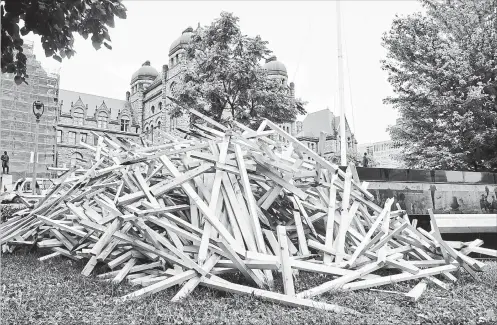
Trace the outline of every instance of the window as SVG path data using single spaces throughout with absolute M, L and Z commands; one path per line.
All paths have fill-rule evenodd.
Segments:
M 151 113 L 154 114 L 155 112 L 155 106 L 152 106 L 151 109 Z
M 146 127 L 146 133 L 145 131 L 146 137 L 148 140 L 149 138 L 149 127 Z
M 162 111 L 162 102 L 159 102 L 158 106 L 160 111 L 161 109 Z
M 83 109 L 79 108 L 77 110 L 76 108 L 73 114 L 73 124 L 78 125 L 83 125 L 84 123 L 84 113 Z
M 151 140 L 153 144 L 154 138 L 154 126 L 155 125 L 151 124 L 151 133 L 150 131 L 151 135 Z
M 106 129 L 107 127 L 108 114 L 105 112 L 100 112 L 97 118 L 97 127 L 101 129 Z
M 86 143 L 87 143 L 87 134 L 85 133 L 81 133 L 80 136 L 80 141 Z
M 62 143 L 62 130 L 57 130 L 57 143 Z
M 97 146 L 98 144 L 98 136 L 95 136 L 94 134 L 93 139 L 94 141 L 93 142 L 94 146 Z
M 129 122 L 130 122 L 128 118 L 127 117 L 123 117 L 121 120 L 121 131 L 126 132 L 128 132 L 129 128 Z
M 68 135 L 68 143 L 71 144 L 76 144 L 76 132 L 69 132 Z
M 81 161 L 78 160 L 83 160 L 83 155 L 78 152 L 74 152 L 71 157 L 71 167 L 78 166 L 76 165 L 81 164 Z

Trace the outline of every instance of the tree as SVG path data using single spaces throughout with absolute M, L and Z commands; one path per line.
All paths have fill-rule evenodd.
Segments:
M 182 80 L 175 89 L 173 95 L 181 105 L 174 105 L 173 114 L 177 116 L 182 115 L 184 107 L 193 108 L 221 123 L 227 124 L 231 119 L 253 127 L 266 117 L 276 123 L 293 120 L 300 114 L 305 114 L 304 104 L 301 100 L 293 98 L 287 85 L 276 79 L 270 78 L 259 62 L 271 54 L 266 42 L 258 36 L 250 37 L 243 35 L 238 24 L 239 19 L 230 13 L 222 12 L 220 18 L 216 20 L 209 26 L 196 29 L 185 52 L 185 59 L 187 63 L 183 68 Z
M 422 3 L 426 9 L 425 16 L 419 13 L 394 20 L 390 31 L 383 36 L 383 45 L 388 51 L 386 59 L 382 61 L 382 68 L 388 72 L 388 79 L 396 95 L 385 99 L 385 103 L 393 105 L 399 112 L 399 117 L 395 125 L 389 128 L 392 139 L 403 146 L 402 156 L 409 168 L 422 168 L 476 170 L 497 170 L 497 0 L 426 0 Z
M 43 48 L 47 57 L 52 57 L 60 62 L 66 57 L 70 58 L 76 53 L 73 48 L 74 38 L 73 34 L 77 32 L 86 40 L 90 35 L 93 46 L 98 50 L 103 45 L 111 50 L 110 39 L 107 26 L 114 27 L 114 17 L 126 19 L 126 9 L 120 0 L 4 0 L 0 7 L 2 20 L 1 37 L 1 67 L 2 73 L 14 73 L 16 84 L 26 83 L 28 76 L 26 70 L 26 57 L 23 51 L 23 37 L 31 32 L 40 36 Z

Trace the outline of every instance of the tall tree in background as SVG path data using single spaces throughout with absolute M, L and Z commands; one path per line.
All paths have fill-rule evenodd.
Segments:
M 291 98 L 288 86 L 280 81 L 271 79 L 261 65 L 261 61 L 272 53 L 267 47 L 267 43 L 258 36 L 252 38 L 242 34 L 238 23 L 239 19 L 230 13 L 222 12 L 220 18 L 216 20 L 209 26 L 203 28 L 199 27 L 194 33 L 191 41 L 186 50 L 185 57 L 188 63 L 184 67 L 185 71 L 181 81 L 173 93 L 180 105 L 176 105 L 173 114 L 177 116 L 183 113 L 181 107 L 194 108 L 221 123 L 226 123 L 231 120 L 235 120 L 249 126 L 256 126 L 263 118 L 267 118 L 277 123 L 295 119 L 297 115 L 305 113 L 304 104 L 301 100 Z
M 427 14 L 416 14 L 394 20 L 390 31 L 383 36 L 383 45 L 388 51 L 387 57 L 382 63 L 382 68 L 390 74 L 388 79 L 396 95 L 385 99 L 385 103 L 391 104 L 399 111 L 399 117 L 395 125 L 389 128 L 392 139 L 403 146 L 402 155 L 407 165 L 412 168 L 427 168 L 457 170 L 497 170 L 497 0 L 455 0 L 431 1 L 422 1 Z
M 74 39 L 73 34 L 77 32 L 86 39 L 90 36 L 93 45 L 97 50 L 103 45 L 111 50 L 110 39 L 107 26 L 114 27 L 114 17 L 126 19 L 126 9 L 120 0 L 3 0 L 1 6 L 1 67 L 2 73 L 15 73 L 15 83 L 20 84 L 29 77 L 26 72 L 26 57 L 23 53 L 23 37 L 31 32 L 36 35 L 40 35 L 43 48 L 47 57 L 51 56 L 59 62 L 65 57 L 69 58 L 76 53 L 73 47 Z

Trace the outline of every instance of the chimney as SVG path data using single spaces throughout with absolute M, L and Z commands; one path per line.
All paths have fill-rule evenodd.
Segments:
M 126 101 L 128 101 L 129 103 L 130 97 L 130 93 L 128 90 L 126 93 Z
M 164 64 L 162 68 L 164 75 L 167 73 L 168 69 L 169 69 L 167 64 L 165 64 L 165 66 Z

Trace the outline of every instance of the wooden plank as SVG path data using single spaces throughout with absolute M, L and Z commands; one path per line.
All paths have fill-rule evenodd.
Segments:
M 211 193 L 209 208 L 210 209 L 215 212 L 215 216 L 221 211 L 222 203 L 222 199 L 221 190 L 223 171 L 216 170 Z M 201 242 L 198 255 L 198 261 L 201 266 L 207 258 L 208 248 L 208 244 L 211 237 L 212 231 L 212 225 L 207 221 L 204 226 Z M 220 144 L 220 149 L 218 161 L 221 163 L 225 163 L 228 153 L 228 149 L 229 137 L 225 138 L 222 144 Z M 218 203 L 219 198 L 221 198 L 221 203 Z M 211 145 L 215 147 L 214 143 Z
M 345 236 L 347 231 L 350 226 L 351 219 L 353 216 L 349 214 L 350 199 L 350 195 L 352 183 L 352 174 L 349 167 L 345 175 L 344 186 L 344 190 L 342 194 L 341 220 L 338 232 L 337 239 L 334 244 L 337 254 L 335 258 L 336 263 L 342 262 L 345 251 Z M 359 204 L 358 201 L 354 203 Z
M 119 272 L 113 280 L 112 283 L 114 284 L 120 284 L 130 271 L 132 267 L 136 264 L 137 260 L 136 258 L 131 258 L 126 264 Z
M 265 120 L 266 124 L 287 140 L 294 145 L 294 147 L 306 153 L 309 157 L 313 158 L 316 162 L 320 164 L 325 168 L 329 170 L 333 173 L 338 172 L 339 176 L 345 177 L 345 173 L 339 169 L 336 165 L 333 164 L 321 157 L 315 152 L 311 150 L 295 138 L 289 134 L 283 131 L 282 129 L 272 122 L 266 119 Z M 366 190 L 363 190 L 360 186 L 360 184 L 353 183 L 356 188 L 367 198 L 370 200 L 374 199 L 373 195 Z
M 382 267 L 384 263 L 378 262 L 374 262 L 364 266 L 359 269 L 354 271 L 339 278 L 326 282 L 316 287 L 309 289 L 297 294 L 297 297 L 302 298 L 306 297 L 307 298 L 313 297 L 324 293 L 330 291 L 339 289 L 347 283 L 364 276 Z M 363 281 L 374 281 L 375 279 L 365 280 Z
M 416 274 L 404 273 L 387 276 L 369 280 L 363 280 L 351 283 L 345 284 L 342 289 L 348 291 L 362 289 L 389 284 L 421 278 L 446 272 L 451 272 L 457 270 L 458 267 L 453 265 L 444 265 L 442 266 L 425 269 Z
M 198 195 L 192 186 L 188 183 L 183 183 L 181 186 L 185 192 L 195 204 L 202 212 L 204 216 L 226 241 L 232 245 L 236 251 L 243 254 L 245 250 L 237 243 L 235 239 L 221 223 L 217 219 L 213 212 Z M 164 165 L 175 177 L 179 177 L 182 175 L 171 161 L 165 156 L 161 156 L 160 159 Z
M 356 260 L 362 253 L 366 248 L 366 246 L 369 242 L 371 237 L 380 225 L 383 219 L 383 216 L 390 210 L 391 206 L 393 203 L 393 198 L 392 200 L 391 198 L 386 200 L 384 209 L 382 211 L 375 221 L 371 228 L 368 231 L 366 235 L 360 245 L 354 252 L 352 255 L 351 259 L 347 262 L 347 267 L 352 267 L 354 264 Z
M 259 221 L 259 219 L 256 207 L 257 207 L 250 185 L 242 152 L 240 146 L 237 144 L 235 144 L 235 150 L 236 158 L 241 175 L 241 180 L 243 188 L 247 202 L 249 213 L 251 223 L 255 239 L 257 245 L 258 251 L 264 253 L 266 252 L 266 248 L 262 234 L 262 230 Z
M 171 300 L 173 302 L 181 301 L 185 298 L 204 280 L 206 276 L 202 275 L 203 276 L 198 276 L 191 279 L 181 288 Z M 205 262 L 202 267 L 206 274 L 209 274 L 214 267 L 218 262 L 220 258 L 217 254 L 213 254 Z
M 292 198 L 293 208 L 293 215 L 297 232 L 298 238 L 298 243 L 301 254 L 306 255 L 310 254 L 307 244 L 306 238 L 303 227 L 302 222 L 298 208 L 296 202 Z
M 176 275 L 144 288 L 131 293 L 120 298 L 122 301 L 129 300 L 136 300 L 148 296 L 166 289 L 173 286 L 181 283 L 195 277 L 196 273 L 194 270 L 189 270 L 177 275 Z
M 227 282 L 212 274 L 211 278 L 207 278 L 202 281 L 202 285 L 215 289 L 232 293 L 253 296 L 259 297 L 265 300 L 285 305 L 296 307 L 304 307 L 313 308 L 341 313 L 359 314 L 350 308 L 342 307 L 337 305 L 324 303 L 310 300 L 293 297 L 278 293 L 249 287 Z
M 255 283 L 258 287 L 263 288 L 264 288 L 264 283 L 252 270 L 247 267 L 243 261 L 235 252 L 230 246 L 222 242 L 219 242 L 218 246 L 222 249 L 229 258 L 245 277 Z
M 293 276 L 290 259 L 287 242 L 287 236 L 286 231 L 284 226 L 278 226 L 277 229 L 278 242 L 280 247 L 279 254 L 281 262 L 283 286 L 284 286 L 284 292 L 286 295 L 295 296 L 295 290 L 293 280 Z
M 427 284 L 425 280 L 422 280 L 406 294 L 406 298 L 407 297 L 413 302 L 417 302 L 426 289 L 427 288 Z

